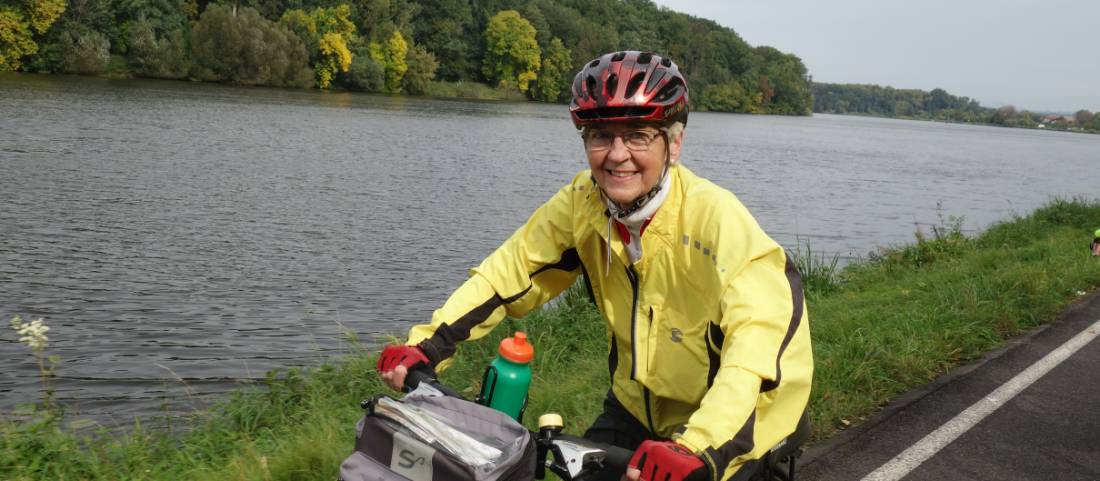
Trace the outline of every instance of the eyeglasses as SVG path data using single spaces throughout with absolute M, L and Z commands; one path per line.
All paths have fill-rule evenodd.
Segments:
M 610 132 L 601 130 L 592 130 L 585 136 L 585 145 L 588 150 L 593 151 L 602 151 L 610 148 L 616 137 L 621 138 L 627 149 L 633 151 L 644 151 L 648 150 L 653 140 L 659 136 L 659 132 L 654 132 L 643 130 L 635 130 L 629 131 L 619 134 L 614 134 Z

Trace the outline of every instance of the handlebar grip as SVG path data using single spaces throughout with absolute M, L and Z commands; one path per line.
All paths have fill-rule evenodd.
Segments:
M 634 454 L 633 451 L 616 446 L 604 445 L 606 446 L 600 446 L 606 451 L 605 465 L 613 469 L 617 472 L 625 472 Z
M 404 392 L 410 392 L 423 383 L 427 383 L 447 396 L 461 399 L 465 399 L 462 395 L 453 389 L 439 382 L 433 370 L 427 367 L 416 367 L 408 371 L 404 381 Z

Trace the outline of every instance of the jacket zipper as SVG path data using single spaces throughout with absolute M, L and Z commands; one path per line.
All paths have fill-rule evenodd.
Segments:
M 646 415 L 649 429 L 650 433 L 656 434 L 653 421 L 651 409 L 651 394 L 648 388 L 643 386 L 644 399 L 645 403 Z
M 655 431 L 651 407 L 651 392 L 647 387 L 643 387 L 643 389 L 647 421 L 649 425 L 649 429 L 651 433 L 655 433 Z M 649 312 L 649 321 L 651 328 L 654 321 L 653 314 L 653 309 L 650 305 Z
M 626 268 L 628 278 L 631 283 L 633 293 L 631 317 L 631 345 L 633 353 L 632 357 L 631 380 L 635 380 L 638 352 L 636 340 L 638 299 L 639 283 L 638 275 L 632 264 Z M 650 433 L 655 433 L 654 425 L 652 415 L 650 390 L 643 385 L 643 391 L 647 421 Z M 649 311 L 649 323 L 653 322 L 652 306 Z
M 632 355 L 631 360 L 632 362 L 630 380 L 635 380 L 638 353 L 636 332 L 637 328 L 637 316 L 639 283 L 637 273 L 632 264 L 626 268 L 627 275 L 631 283 L 633 295 L 632 301 L 631 322 L 631 341 Z

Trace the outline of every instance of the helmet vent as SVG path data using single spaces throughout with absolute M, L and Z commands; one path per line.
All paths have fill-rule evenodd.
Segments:
M 652 92 L 656 87 L 667 75 L 668 70 L 660 69 L 656 69 L 650 76 L 645 89 L 646 93 Z
M 645 76 L 645 72 L 639 72 L 632 77 L 628 83 L 626 88 L 625 97 L 628 98 L 633 97 L 637 92 L 639 88 L 642 84 L 644 80 Z
M 609 98 L 616 97 L 615 93 L 617 88 L 618 78 L 617 74 L 610 74 L 605 83 L 605 97 Z
M 670 58 L 662 58 L 661 62 L 659 63 L 665 67 L 670 67 L 672 63 Z
M 594 98 L 596 91 L 596 81 L 593 76 L 589 75 L 586 79 L 585 84 L 587 96 L 589 98 Z
M 683 82 L 678 78 L 673 78 L 669 83 L 664 86 L 661 90 L 654 98 L 654 102 L 664 102 L 672 98 L 677 97 L 679 93 L 683 88 Z
M 599 63 L 600 59 L 593 59 L 588 65 L 589 68 L 593 68 L 597 66 Z
M 654 53 L 648 52 L 644 52 L 639 55 L 636 61 L 639 64 L 649 64 L 652 59 Z
M 612 62 L 618 62 L 622 61 L 625 57 L 626 56 L 626 52 L 619 52 L 615 54 L 614 54 L 611 59 Z

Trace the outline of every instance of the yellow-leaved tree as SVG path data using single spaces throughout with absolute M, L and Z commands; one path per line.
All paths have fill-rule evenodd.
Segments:
M 329 32 L 323 35 L 319 42 L 320 57 L 314 67 L 317 79 L 317 83 L 320 88 L 328 88 L 337 71 L 348 72 L 352 61 L 352 55 L 342 34 Z
M 386 91 L 396 93 L 401 91 L 403 77 L 408 69 L 406 58 L 408 51 L 408 45 L 400 31 L 395 30 L 384 43 L 372 42 L 369 46 L 370 57 L 384 66 Z
M 486 51 L 482 71 L 486 77 L 502 86 L 516 88 L 522 92 L 526 92 L 530 82 L 536 79 L 540 64 L 541 51 L 536 39 L 536 29 L 515 10 L 504 10 L 492 17 L 485 31 Z
M 12 71 L 21 69 L 23 57 L 37 53 L 38 45 L 33 37 L 35 33 L 44 34 L 66 9 L 67 0 L 0 0 L 0 71 Z
M 287 10 L 280 19 L 281 23 L 303 40 L 309 50 L 318 88 L 328 89 L 337 72 L 348 72 L 353 56 L 348 46 L 357 37 L 357 30 L 354 23 L 350 20 L 351 8 L 346 4 L 341 4 L 335 7 L 327 8 L 319 7 L 307 13 L 299 9 Z

